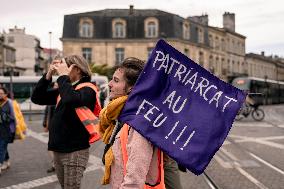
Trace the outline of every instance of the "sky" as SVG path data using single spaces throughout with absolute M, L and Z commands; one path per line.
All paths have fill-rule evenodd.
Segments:
M 107 9 L 116 9 L 114 8 L 128 9 L 130 5 L 134 5 L 134 9 L 157 9 L 178 15 L 185 18 L 189 16 L 196 16 L 208 13 L 210 26 L 222 27 L 222 16 L 224 12 L 228 12 L 235 13 L 235 24 L 236 32 L 247 37 L 246 40 L 246 54 L 251 52 L 259 54 L 264 51 L 266 55 L 276 55 L 284 57 L 284 0 L 203 0 L 24 0 L 0 0 L 0 32 L 7 31 L 15 26 L 19 28 L 25 28 L 26 34 L 34 35 L 40 39 L 42 47 L 47 48 L 51 47 L 62 50 L 62 45 L 59 39 L 62 35 L 64 15 Z

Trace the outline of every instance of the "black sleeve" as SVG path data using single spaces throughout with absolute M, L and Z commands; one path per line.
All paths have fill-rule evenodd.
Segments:
M 59 93 L 61 97 L 61 99 L 60 103 L 67 104 L 75 108 L 77 107 L 86 106 L 91 109 L 93 109 L 96 102 L 96 93 L 92 88 L 88 87 L 84 87 L 78 90 L 75 90 L 73 87 L 69 78 L 69 76 L 63 75 L 58 78 L 57 81 L 59 88 Z
M 46 80 L 46 74 L 44 74 L 42 78 L 39 81 L 34 89 L 31 97 L 31 101 L 36 104 L 43 105 L 54 105 L 56 104 L 56 100 L 59 93 L 58 94 L 58 90 L 48 90 L 50 83 L 51 85 L 51 80 Z

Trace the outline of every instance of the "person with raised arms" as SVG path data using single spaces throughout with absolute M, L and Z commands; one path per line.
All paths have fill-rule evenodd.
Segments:
M 34 90 L 31 98 L 32 102 L 42 105 L 56 105 L 53 116 L 48 128 L 49 132 L 48 150 L 53 151 L 54 155 L 55 172 L 56 172 L 61 187 L 65 189 L 79 189 L 84 170 L 85 170 L 88 162 L 90 143 L 89 145 L 90 134 L 81 120 L 76 110 L 82 107 L 92 110 L 101 108 L 96 105 L 99 103 L 95 87 L 90 82 L 92 73 L 86 60 L 82 56 L 76 55 L 71 55 L 64 58 L 53 61 L 49 67 L 48 71 L 38 82 Z M 58 85 L 58 88 L 54 90 L 49 90 L 49 87 L 52 81 L 52 76 L 56 74 L 59 76 L 56 81 Z

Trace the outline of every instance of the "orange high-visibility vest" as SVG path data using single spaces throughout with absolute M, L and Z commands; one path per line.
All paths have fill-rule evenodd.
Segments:
M 80 107 L 75 109 L 76 113 L 83 124 L 87 130 L 90 135 L 89 142 L 90 144 L 100 139 L 101 137 L 99 133 L 99 119 L 98 119 L 101 108 L 100 102 L 98 96 L 98 92 L 96 86 L 89 82 L 84 82 L 86 83 L 82 83 L 76 86 L 75 90 L 78 90 L 84 87 L 89 87 L 93 89 L 96 93 L 96 103 L 93 112 L 88 108 L 86 106 Z M 58 94 L 56 106 L 58 104 L 61 99 L 60 94 L 59 96 Z
M 159 177 L 157 180 L 156 184 L 153 186 L 151 186 L 147 184 L 144 185 L 144 189 L 166 189 L 165 186 L 164 180 L 164 176 L 163 157 L 163 153 L 159 150 L 157 150 L 158 156 L 158 163 Z M 120 138 L 121 144 L 122 155 L 124 167 L 124 175 L 126 175 L 126 167 L 128 159 L 127 148 L 128 136 L 129 126 L 126 124 L 124 124 L 121 130 Z

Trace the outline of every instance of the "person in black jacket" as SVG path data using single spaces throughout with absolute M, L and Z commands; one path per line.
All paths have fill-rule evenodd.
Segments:
M 48 128 L 53 116 L 55 108 L 55 105 L 47 105 L 45 108 L 43 120 L 43 127 L 45 132 L 48 132 Z M 48 150 L 48 154 L 51 160 L 51 166 L 47 169 L 47 173 L 50 173 L 55 171 L 54 158 L 53 152 Z M 58 88 L 58 84 L 55 82 L 51 83 L 51 85 L 52 85 L 50 90 L 57 90 Z
M 43 127 L 45 132 L 48 132 L 48 128 L 50 123 L 55 109 L 55 105 L 47 105 L 45 108 L 43 122 Z M 54 158 L 53 152 L 48 150 L 48 154 L 51 161 L 51 166 L 46 170 L 48 174 L 49 173 L 53 172 L 55 171 Z
M 54 60 L 49 67 L 48 71 L 38 82 L 34 90 L 31 98 L 32 102 L 41 105 L 56 105 L 55 111 L 50 124 L 49 125 L 49 133 L 48 150 L 53 151 L 54 155 L 55 170 L 62 188 L 67 189 L 80 188 L 81 180 L 89 158 L 89 134 L 75 112 L 75 108 L 85 106 L 92 110 L 94 109 L 96 101 L 96 92 L 89 87 L 84 87 L 76 91 L 75 88 L 78 84 L 85 82 L 89 82 L 91 78 L 91 72 L 88 64 L 83 57 L 76 55 L 71 55 L 59 60 Z M 58 90 L 48 90 L 48 86 L 52 81 L 52 76 L 55 74 L 59 75 L 57 80 L 58 86 Z M 60 101 L 57 103 L 57 99 L 60 94 Z

